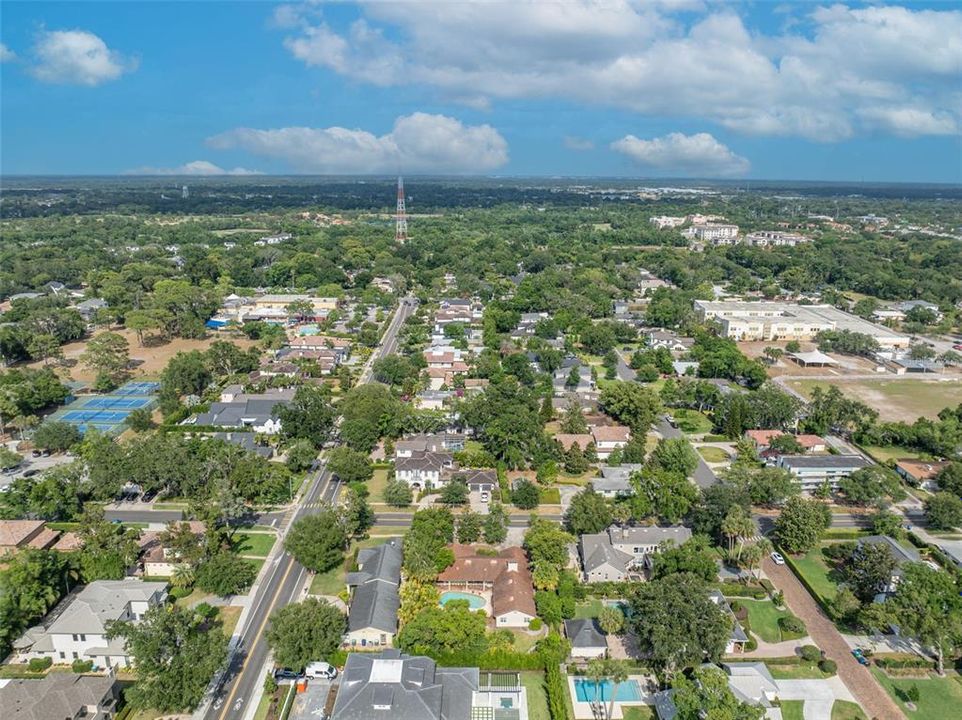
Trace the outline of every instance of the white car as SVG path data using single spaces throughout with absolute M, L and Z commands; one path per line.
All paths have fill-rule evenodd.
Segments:
M 785 561 L 784 557 L 778 552 L 772 552 L 770 556 L 773 562 L 777 565 L 784 565 Z
M 311 678 L 334 679 L 337 675 L 337 669 L 331 665 L 325 662 L 312 662 L 307 665 L 304 672 L 306 677 Z
M 482 503 L 488 503 L 490 500 L 490 495 L 488 491 L 482 491 L 480 495 L 480 499 Z

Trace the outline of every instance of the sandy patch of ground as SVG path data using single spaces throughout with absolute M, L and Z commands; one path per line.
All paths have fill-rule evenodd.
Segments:
M 204 339 L 187 339 L 175 338 L 168 342 L 153 346 L 140 346 L 135 332 L 125 329 L 112 329 L 110 331 L 124 336 L 128 340 L 130 359 L 138 364 L 131 371 L 132 377 L 157 377 L 166 366 L 171 357 L 179 352 L 195 350 L 206 351 L 215 340 L 226 339 L 244 349 L 256 343 L 245 337 L 210 336 Z M 79 357 L 83 353 L 90 338 L 61 346 L 65 364 L 59 366 L 51 364 L 60 376 L 70 380 L 89 382 L 94 381 L 94 374 L 79 362 Z M 43 362 L 33 362 L 30 367 L 43 367 Z M 98 330 L 96 334 L 104 331 Z

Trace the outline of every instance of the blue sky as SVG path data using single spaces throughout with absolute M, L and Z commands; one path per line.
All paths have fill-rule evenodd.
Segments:
M 530 175 L 605 175 L 944 182 L 962 182 L 962 11 L 949 3 L 874 6 L 801 3 L 705 3 L 699 0 L 568 2 L 261 3 L 251 2 L 3 3 L 0 36 L 0 170 L 6 174 L 234 173 L 432 173 Z

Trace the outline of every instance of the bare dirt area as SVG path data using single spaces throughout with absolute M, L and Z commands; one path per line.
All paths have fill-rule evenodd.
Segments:
M 819 384 L 824 388 L 834 384 L 846 395 L 861 401 L 878 411 L 880 418 L 885 421 L 900 421 L 911 423 L 920 417 L 935 418 L 943 408 L 956 406 L 962 402 L 962 378 L 957 374 L 941 378 L 929 376 L 925 379 L 918 377 L 903 377 L 895 379 L 831 380 L 794 379 L 784 381 L 787 385 L 805 397 L 809 397 L 814 387 Z
M 777 347 L 785 351 L 786 341 L 776 342 L 753 341 L 736 343 L 740 350 L 748 357 L 761 360 L 765 364 L 769 377 L 788 376 L 818 376 L 835 375 L 842 377 L 849 375 L 861 375 L 875 372 L 876 364 L 869 359 L 838 354 L 829 355 L 838 362 L 838 366 L 824 367 L 805 367 L 798 364 L 789 358 L 787 352 L 772 366 L 762 352 L 768 347 Z M 805 352 L 816 350 L 817 346 L 813 343 L 801 343 L 801 350 Z
M 195 350 L 205 351 L 216 340 L 228 340 L 245 350 L 256 342 L 244 337 L 236 337 L 221 335 L 211 335 L 203 339 L 189 339 L 175 338 L 167 342 L 154 345 L 141 346 L 135 333 L 131 330 L 110 328 L 110 332 L 115 332 L 123 336 L 128 340 L 130 357 L 134 366 L 131 371 L 131 376 L 135 378 L 157 378 L 170 359 L 179 352 Z M 79 362 L 79 357 L 83 353 L 90 338 L 62 346 L 63 365 L 50 364 L 65 379 L 83 382 L 92 382 L 95 378 L 94 374 Z M 29 367 L 43 367 L 43 362 L 30 363 Z

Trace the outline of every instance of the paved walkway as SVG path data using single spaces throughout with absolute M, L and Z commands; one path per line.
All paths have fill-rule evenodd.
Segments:
M 904 720 L 905 716 L 868 670 L 862 666 L 852 657 L 849 646 L 833 624 L 788 567 L 775 565 L 769 557 L 763 561 L 764 570 L 775 586 L 784 593 L 785 601 L 795 614 L 803 620 L 813 641 L 828 657 L 837 663 L 838 675 L 869 717 L 881 720 Z

